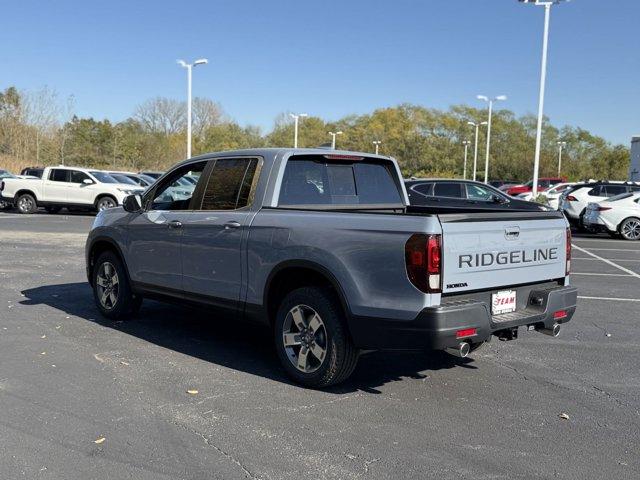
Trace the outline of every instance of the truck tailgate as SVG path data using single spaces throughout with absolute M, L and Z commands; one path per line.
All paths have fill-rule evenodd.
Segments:
M 566 221 L 560 212 L 457 214 L 439 216 L 443 232 L 443 294 L 488 289 L 492 289 L 561 278 L 565 276 L 566 262 Z

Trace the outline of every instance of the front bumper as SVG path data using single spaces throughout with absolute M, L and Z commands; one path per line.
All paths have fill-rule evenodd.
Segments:
M 570 286 L 557 286 L 551 287 L 531 288 L 525 304 L 513 313 L 492 316 L 489 301 L 469 299 L 448 302 L 438 307 L 425 308 L 413 321 L 398 321 L 367 318 L 352 319 L 351 332 L 355 343 L 359 348 L 368 349 L 416 350 L 426 349 L 441 350 L 459 345 L 461 341 L 480 343 L 486 341 L 499 332 L 525 326 L 550 329 L 556 324 L 562 324 L 570 321 L 576 311 L 577 301 L 577 288 Z M 460 339 L 455 335 L 459 330 L 476 329 L 476 335 Z M 560 311 L 566 312 L 566 316 L 556 319 L 553 314 Z

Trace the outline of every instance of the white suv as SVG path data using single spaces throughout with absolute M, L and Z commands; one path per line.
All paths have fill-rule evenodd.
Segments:
M 562 198 L 560 202 L 560 207 L 571 224 L 580 228 L 584 227 L 583 218 L 587 207 L 589 203 L 596 203 L 624 193 L 640 191 L 640 184 L 633 182 L 594 182 L 588 183 L 578 184 L 571 188 Z
M 39 206 L 43 206 L 50 214 L 59 211 L 62 207 L 101 210 L 121 205 L 126 196 L 134 194 L 140 194 L 145 190 L 137 186 L 128 184 L 122 184 L 105 172 L 93 169 L 60 166 L 58 167 L 46 167 L 41 178 L 26 179 L 12 178 L 4 179 L 0 185 L 0 200 L 4 200 L 15 204 L 20 213 L 34 213 Z

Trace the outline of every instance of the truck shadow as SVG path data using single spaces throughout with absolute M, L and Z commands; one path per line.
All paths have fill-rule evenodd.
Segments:
M 172 350 L 223 366 L 285 383 L 291 383 L 282 370 L 274 349 L 271 334 L 267 328 L 226 318 L 202 309 L 192 309 L 146 300 L 138 314 L 129 321 L 116 322 L 102 318 L 94 304 L 91 289 L 87 283 L 69 283 L 43 286 L 22 291 L 25 297 L 21 305 L 46 305 L 71 315 L 97 324 L 105 328 L 110 328 Z M 428 377 L 428 372 L 459 367 L 466 368 L 476 368 L 471 359 L 460 359 L 442 352 L 423 353 L 403 352 L 372 352 L 363 355 L 352 377 L 346 382 L 329 390 L 335 393 L 348 393 L 359 391 L 381 393 L 378 389 L 387 383 L 401 380 L 405 378 L 420 379 Z

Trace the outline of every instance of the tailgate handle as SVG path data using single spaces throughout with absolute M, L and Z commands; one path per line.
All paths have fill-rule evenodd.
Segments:
M 240 228 L 241 224 L 239 222 L 235 221 L 231 221 L 224 224 L 224 229 L 227 230 L 235 229 Z
M 172 229 L 177 229 L 182 228 L 183 225 L 182 222 L 181 222 L 177 220 L 173 220 L 168 222 L 168 227 Z

